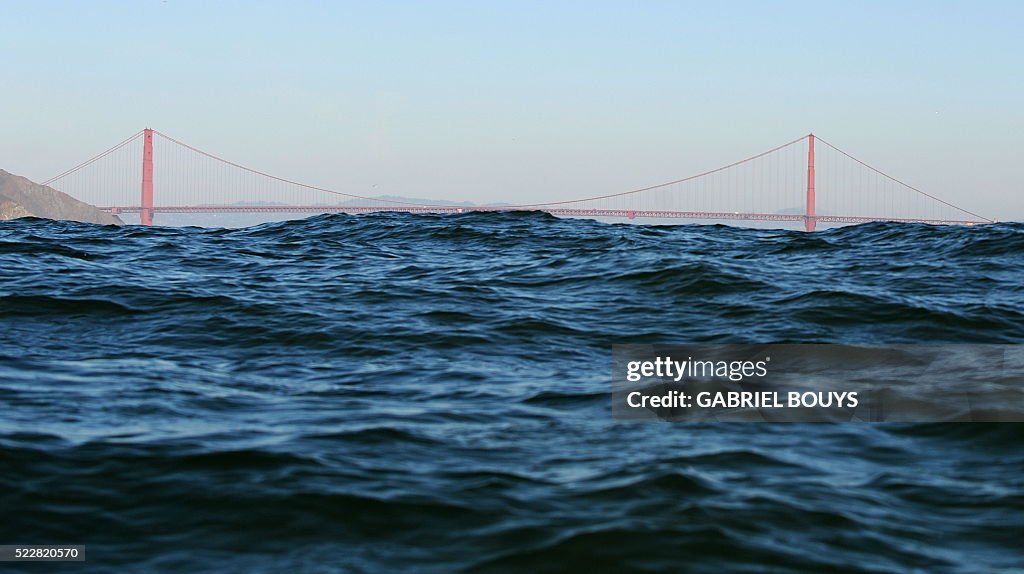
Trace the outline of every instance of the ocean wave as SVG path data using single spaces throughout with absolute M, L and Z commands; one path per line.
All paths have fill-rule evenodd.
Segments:
M 612 422 L 608 383 L 612 344 L 827 342 L 850 343 L 1024 342 L 1024 223 L 967 227 L 874 223 L 814 232 L 689 224 L 654 226 L 562 219 L 538 212 L 472 212 L 450 215 L 326 215 L 241 229 L 102 226 L 31 219 L 0 222 L 0 497 L 0 543 L 82 543 L 90 552 L 78 571 L 565 571 L 1007 571 L 1020 566 L 1016 533 L 1024 527 L 1023 428 L 1020 424 L 850 425 L 776 424 L 629 424 Z M 913 388 L 898 396 L 916 401 Z

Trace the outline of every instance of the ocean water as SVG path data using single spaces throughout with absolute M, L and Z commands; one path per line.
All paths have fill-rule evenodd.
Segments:
M 537 213 L 472 213 L 459 215 L 333 215 L 240 229 L 108 227 L 30 219 L 0 222 L 0 544 L 86 544 L 86 563 L 0 564 L 0 570 L 35 572 L 543 572 L 547 571 L 1020 572 L 1024 565 L 1024 426 L 1017 424 L 634 424 L 612 421 L 610 399 L 611 345 L 619 343 L 785 342 L 902 343 L 1024 343 L 1024 224 L 962 227 L 872 223 L 812 233 L 706 225 L 650 226 L 561 219 Z

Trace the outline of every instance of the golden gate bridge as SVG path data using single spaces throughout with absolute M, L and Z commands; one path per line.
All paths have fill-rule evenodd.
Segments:
M 897 179 L 811 134 L 727 165 L 671 181 L 630 190 L 568 200 L 483 206 L 372 197 L 311 185 L 250 168 L 192 146 L 149 127 L 43 183 L 114 214 L 138 214 L 143 225 L 152 225 L 157 213 L 359 213 L 386 211 L 421 213 L 462 213 L 472 211 L 536 210 L 567 217 L 799 222 L 810 232 L 820 223 L 851 224 L 879 221 L 969 225 L 994 222 Z

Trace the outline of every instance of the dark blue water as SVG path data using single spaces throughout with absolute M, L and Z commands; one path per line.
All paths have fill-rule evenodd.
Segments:
M 813 233 L 706 226 L 616 225 L 527 213 L 473 213 L 449 216 L 411 215 L 327 216 L 244 229 L 106 227 L 30 219 L 0 223 L 0 544 L 86 544 L 87 563 L 22 565 L 24 571 L 169 572 L 729 571 L 944 572 L 1008 571 L 1024 566 L 1024 426 L 1013 424 L 627 424 L 611 420 L 609 387 L 611 344 L 725 342 L 1024 342 L 1024 224 L 1003 224 L 974 228 L 873 224 Z

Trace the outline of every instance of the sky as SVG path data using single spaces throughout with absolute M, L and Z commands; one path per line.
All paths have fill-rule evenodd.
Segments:
M 559 0 L 257 2 L 156 0 L 67 2 L 1 0 L 0 168 L 40 181 L 57 174 L 148 126 L 234 161 L 278 175 L 350 193 L 521 203 L 617 192 L 682 177 L 737 160 L 812 132 L 916 187 L 992 218 L 1024 220 L 1024 34 L 1024 2 L 728 2 Z

